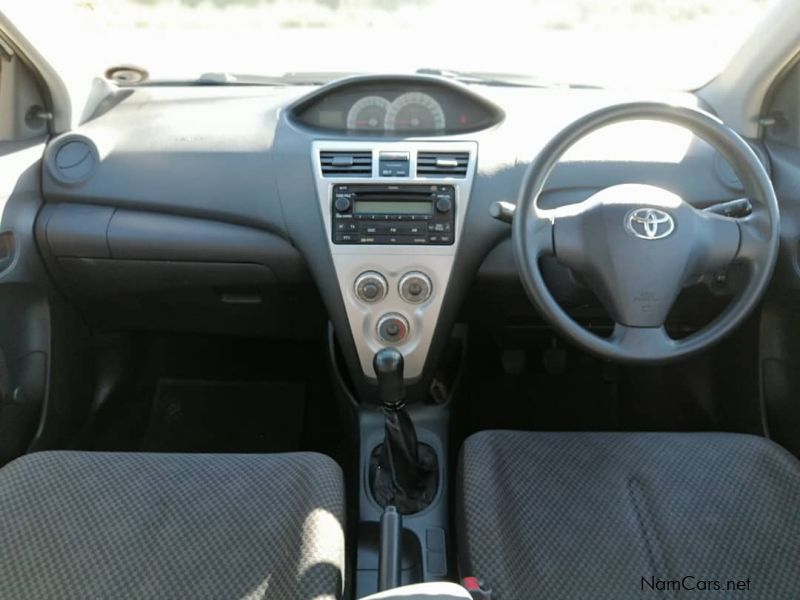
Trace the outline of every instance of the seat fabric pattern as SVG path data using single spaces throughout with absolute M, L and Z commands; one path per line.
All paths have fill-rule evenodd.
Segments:
M 800 463 L 780 447 L 760 437 L 734 434 L 598 433 L 544 433 L 488 431 L 471 436 L 464 444 L 459 468 L 458 539 L 462 574 L 477 576 L 493 591 L 493 600 L 544 598 L 674 598 L 705 597 L 800 598 Z M 750 590 L 736 592 L 726 587 L 741 580 Z
M 333 599 L 341 596 L 344 567 L 344 494 L 341 470 L 331 458 L 311 453 L 258 455 L 152 454 L 67 452 L 43 452 L 22 457 L 0 470 L 0 599 L 164 598 L 222 598 Z

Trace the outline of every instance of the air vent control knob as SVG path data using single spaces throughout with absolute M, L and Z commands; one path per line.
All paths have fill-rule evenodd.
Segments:
M 360 274 L 356 279 L 355 284 L 355 295 L 362 301 L 368 303 L 374 303 L 383 299 L 386 295 L 388 291 L 388 285 L 385 278 L 379 273 L 375 271 L 368 271 Z
M 432 283 L 429 277 L 423 273 L 417 271 L 413 271 L 403 275 L 399 282 L 398 287 L 400 296 L 407 302 L 414 304 L 419 304 L 429 299 L 432 292 Z

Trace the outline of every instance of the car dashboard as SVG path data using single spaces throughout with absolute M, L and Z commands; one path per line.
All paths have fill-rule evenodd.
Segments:
M 324 86 L 250 87 L 135 87 L 118 89 L 79 129 L 54 139 L 46 151 L 43 190 L 47 203 L 37 222 L 36 235 L 51 273 L 64 293 L 85 309 L 86 319 L 98 328 L 206 328 L 222 332 L 260 333 L 291 337 L 319 324 L 310 318 L 318 298 L 333 329 L 341 357 L 357 386 L 374 378 L 370 359 L 380 347 L 395 346 L 405 355 L 407 380 L 426 386 L 461 310 L 476 293 L 487 295 L 500 310 L 516 311 L 503 300 L 509 290 L 520 290 L 509 243 L 510 227 L 490 217 L 493 202 L 515 202 L 524 172 L 537 153 L 560 128 L 592 110 L 620 102 L 648 99 L 704 108 L 692 93 L 638 94 L 614 90 L 463 85 L 436 76 L 373 76 L 350 77 Z M 547 206 L 578 202 L 601 188 L 620 183 L 655 183 L 698 205 L 737 198 L 742 189 L 713 149 L 685 132 L 663 125 L 637 121 L 593 134 L 555 169 L 540 201 Z M 602 314 L 574 275 L 550 268 L 560 299 L 591 316 Z M 727 283 L 711 292 L 725 296 Z

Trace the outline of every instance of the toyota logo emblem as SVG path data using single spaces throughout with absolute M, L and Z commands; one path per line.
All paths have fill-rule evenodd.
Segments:
M 625 218 L 625 226 L 628 231 L 638 238 L 646 240 L 657 240 L 662 239 L 670 235 L 675 230 L 675 223 L 673 218 L 667 213 L 661 210 L 652 208 L 641 208 L 630 211 Z

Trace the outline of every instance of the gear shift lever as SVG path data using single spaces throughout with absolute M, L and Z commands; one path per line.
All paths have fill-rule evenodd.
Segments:
M 385 410 L 400 410 L 405 404 L 405 387 L 403 379 L 404 360 L 402 355 L 398 350 L 391 348 L 384 348 L 376 353 L 373 360 L 373 365 L 378 381 L 381 401 Z
M 406 394 L 403 376 L 404 361 L 401 353 L 393 348 L 384 348 L 376 353 L 373 362 L 385 417 L 385 437 L 380 460 L 380 464 L 390 477 L 388 481 L 379 475 L 373 483 L 375 494 L 383 499 L 386 504 L 396 504 L 401 513 L 414 512 L 427 501 L 426 497 L 430 492 L 432 479 L 435 492 L 435 471 L 430 465 L 430 461 L 421 460 L 420 449 L 415 428 L 405 407 L 405 398 Z

